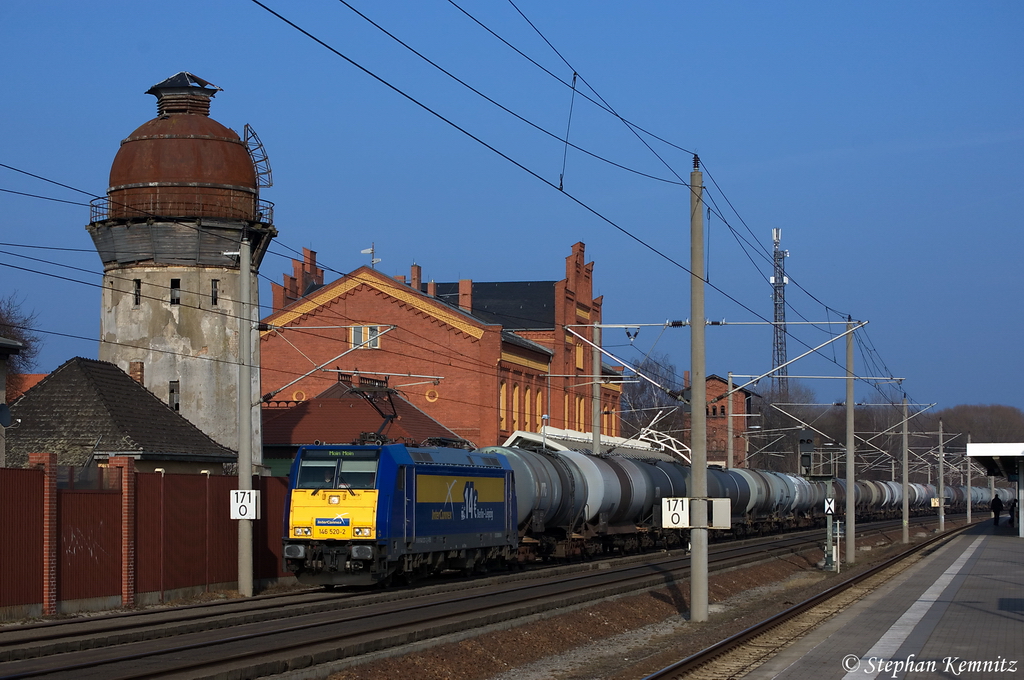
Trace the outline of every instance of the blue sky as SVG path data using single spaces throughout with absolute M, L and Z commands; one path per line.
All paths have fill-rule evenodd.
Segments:
M 102 196 L 119 142 L 156 113 L 148 87 L 184 69 L 224 88 L 213 102 L 212 117 L 237 131 L 251 123 L 268 151 L 275 181 L 262 197 L 275 203 L 279 236 L 260 273 L 279 282 L 293 249 L 312 248 L 327 268 L 345 273 L 368 261 L 360 251 L 375 242 L 382 272 L 406 275 L 415 261 L 429 280 L 559 280 L 572 243 L 585 242 L 608 323 L 652 323 L 689 318 L 689 275 L 670 261 L 688 264 L 688 194 L 674 174 L 688 180 L 693 150 L 700 154 L 715 215 L 709 221 L 708 274 L 707 318 L 735 322 L 771 319 L 770 230 L 780 227 L 787 250 L 789 321 L 869 320 L 855 353 L 858 374 L 903 376 L 909 399 L 943 408 L 963 403 L 1002 403 L 1024 408 L 1020 290 L 1024 167 L 1024 5 L 1017 2 L 708 3 L 458 2 L 460 7 L 565 82 L 559 82 L 501 43 L 448 1 L 351 4 L 438 65 L 554 136 L 519 121 L 433 68 L 337 1 L 265 3 L 423 105 L 416 104 L 247 0 L 77 3 L 9 0 L 0 5 L 0 44 L 5 76 L 0 163 Z M 0 260 L 0 291 L 16 290 L 46 338 L 38 369 L 48 372 L 72 356 L 96 357 L 101 266 L 86 232 L 88 208 L 0 192 L 4 223 Z M 708 372 L 757 374 L 771 367 L 771 328 L 740 325 L 708 328 Z M 688 331 L 645 328 L 631 345 L 622 331 L 606 332 L 606 344 L 629 362 L 649 353 L 668 354 L 681 371 L 689 365 Z M 0 167 L 0 189 L 87 203 L 84 195 Z M 841 375 L 844 349 L 793 365 L 790 374 Z M 791 358 L 828 338 L 820 328 L 791 326 L 788 348 Z M 641 135 L 582 97 L 605 100 L 620 116 L 673 144 Z M 816 381 L 810 385 L 824 402 L 843 399 L 842 382 Z M 572 101 L 571 143 L 636 172 L 615 167 L 562 144 Z M 532 171 L 525 171 L 422 107 L 428 108 Z M 880 399 L 878 391 L 862 384 L 857 399 Z M 556 190 L 565 154 L 564 193 Z M 572 100 L 572 68 L 580 77 Z

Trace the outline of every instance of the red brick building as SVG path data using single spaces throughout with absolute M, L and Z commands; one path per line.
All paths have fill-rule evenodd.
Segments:
M 391 278 L 364 266 L 326 285 L 314 252 L 307 250 L 281 285 L 273 285 L 273 313 L 263 321 L 272 328 L 261 333 L 261 383 L 265 394 L 276 400 L 303 401 L 319 395 L 343 377 L 356 375 L 385 379 L 411 403 L 465 439 L 481 446 L 499 443 L 515 430 L 539 431 L 546 414 L 552 427 L 591 431 L 593 358 L 590 347 L 569 332 L 569 327 L 590 340 L 593 324 L 601 322 L 601 298 L 593 298 L 593 263 L 584 262 L 584 243 L 576 243 L 566 261 L 565 278 L 557 281 L 495 282 L 460 281 L 449 283 L 424 282 L 420 265 L 413 265 L 409 277 Z M 621 386 L 611 381 L 601 387 L 601 412 L 618 412 Z M 601 433 L 619 435 L 619 417 L 604 415 Z M 601 374 L 614 381 L 618 374 L 605 365 Z
M 728 391 L 728 380 L 713 374 L 706 376 L 706 423 L 707 463 L 725 466 L 728 460 L 728 431 L 729 401 L 732 400 L 733 428 L 733 467 L 746 467 L 746 434 L 749 428 L 750 400 L 755 394 L 747 390 L 737 390 L 727 400 L 724 396 Z M 683 440 L 685 444 L 690 445 L 690 417 L 688 413 L 685 418 L 685 433 Z M 683 373 L 685 386 L 689 387 L 689 370 Z

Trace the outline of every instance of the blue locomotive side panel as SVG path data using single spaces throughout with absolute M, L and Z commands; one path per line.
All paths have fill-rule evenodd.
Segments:
M 500 476 L 484 475 L 461 470 L 456 474 L 421 471 L 416 475 L 415 514 L 417 535 L 426 536 L 493 533 L 503 535 L 507 530 L 509 487 L 506 475 L 499 472 Z

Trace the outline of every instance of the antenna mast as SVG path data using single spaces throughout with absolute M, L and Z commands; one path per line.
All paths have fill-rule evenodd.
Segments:
M 773 374 L 773 383 L 778 394 L 784 394 L 788 392 L 788 369 L 785 365 L 787 361 L 785 305 L 785 286 L 788 282 L 785 272 L 784 260 L 789 255 L 788 250 L 780 250 L 781 229 L 772 229 L 772 236 L 774 247 L 774 274 L 770 280 L 773 286 L 774 320 L 773 363 L 771 368 L 783 367 Z

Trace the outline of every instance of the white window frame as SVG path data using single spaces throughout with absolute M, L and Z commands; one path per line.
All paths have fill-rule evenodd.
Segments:
M 380 349 L 381 326 L 377 325 L 367 325 L 365 326 L 354 326 L 350 328 L 350 336 L 353 349 Z M 360 344 L 365 342 L 367 344 Z

